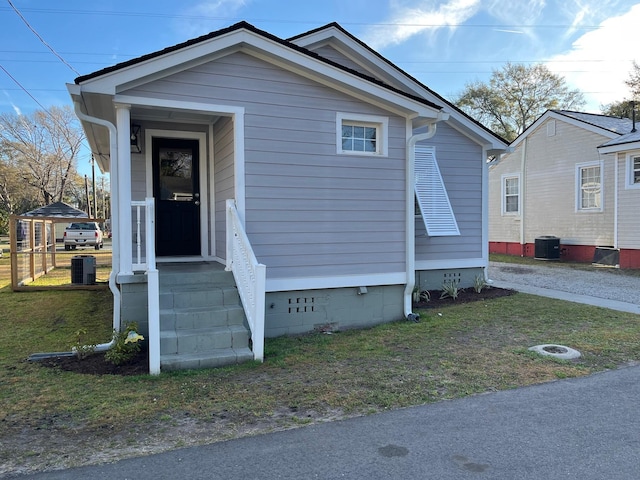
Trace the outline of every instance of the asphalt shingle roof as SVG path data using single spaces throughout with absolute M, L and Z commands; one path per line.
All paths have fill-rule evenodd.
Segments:
M 553 110 L 555 113 L 569 117 L 622 135 L 630 132 L 632 128 L 632 122 L 630 119 L 603 115 L 571 111 L 567 110 Z

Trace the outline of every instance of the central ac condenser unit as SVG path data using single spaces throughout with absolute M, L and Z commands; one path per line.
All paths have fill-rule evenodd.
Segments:
M 96 257 L 89 255 L 81 255 L 72 257 L 71 262 L 71 284 L 79 284 L 88 285 L 95 284 L 96 278 Z

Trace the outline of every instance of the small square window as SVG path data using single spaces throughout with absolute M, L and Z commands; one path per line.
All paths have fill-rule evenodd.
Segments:
M 339 146 L 338 153 L 347 154 L 376 155 L 387 155 L 386 141 L 388 128 L 388 122 L 386 118 L 363 115 L 359 115 L 347 116 L 343 114 L 338 114 L 337 119 L 339 136 L 337 140 Z

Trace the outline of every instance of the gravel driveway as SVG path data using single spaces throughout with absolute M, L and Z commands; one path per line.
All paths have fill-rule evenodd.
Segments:
M 603 299 L 640 306 L 640 276 L 627 275 L 617 270 L 609 269 L 581 270 L 559 265 L 549 266 L 542 264 L 538 266 L 490 262 L 487 276 L 498 286 L 509 287 L 523 291 L 539 289 L 545 289 L 570 295 L 590 297 L 594 299 Z

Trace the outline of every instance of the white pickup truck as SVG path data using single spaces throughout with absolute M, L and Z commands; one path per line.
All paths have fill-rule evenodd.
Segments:
M 96 222 L 78 222 L 69 224 L 64 233 L 64 247 L 66 251 L 74 250 L 78 247 L 82 247 L 93 246 L 97 250 L 103 247 L 103 234 L 99 226 Z

